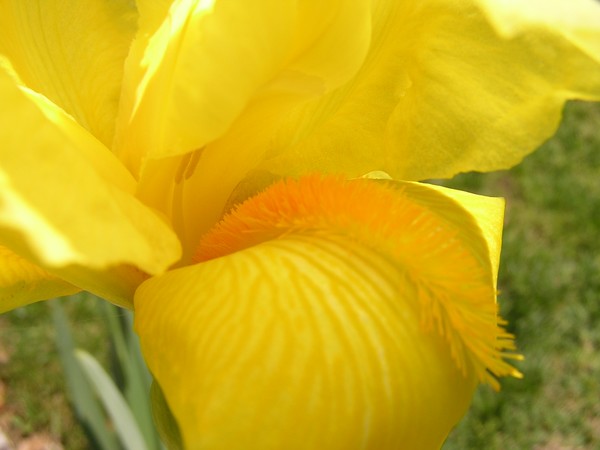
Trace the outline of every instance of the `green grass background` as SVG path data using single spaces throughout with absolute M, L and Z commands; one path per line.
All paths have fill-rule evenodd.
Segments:
M 519 349 L 527 358 L 517 365 L 526 377 L 522 380 L 504 379 L 499 394 L 484 385 L 477 392 L 471 410 L 447 441 L 443 450 L 600 449 L 600 131 L 600 106 L 572 102 L 567 106 L 563 123 L 556 136 L 513 170 L 488 174 L 470 174 L 459 176 L 446 185 L 479 193 L 506 197 L 507 211 L 499 285 L 502 293 L 500 298 L 502 314 L 510 323 L 509 329 L 516 334 Z M 52 322 L 47 304 L 40 303 L 0 316 L 0 345 L 9 353 L 9 361 L 0 365 L 0 379 L 6 387 L 6 404 L 0 411 L 0 426 L 9 426 L 13 437 L 43 430 L 63 441 L 66 450 L 88 449 L 84 434 L 76 426 L 64 394 L 65 390 L 54 342 Z M 96 305 L 88 298 L 66 302 L 79 344 L 106 361 L 106 329 L 97 319 Z
M 479 389 L 470 411 L 444 446 L 444 450 L 473 449 L 549 449 L 600 449 L 600 106 L 573 102 L 567 106 L 563 123 L 556 136 L 520 165 L 509 171 L 490 174 L 467 174 L 456 178 L 448 185 L 484 194 L 505 196 L 507 206 L 499 281 L 501 312 L 510 324 L 509 329 L 516 334 L 519 349 L 527 359 L 517 365 L 526 377 L 522 380 L 506 379 L 502 381 L 502 392 L 496 393 L 484 386 Z

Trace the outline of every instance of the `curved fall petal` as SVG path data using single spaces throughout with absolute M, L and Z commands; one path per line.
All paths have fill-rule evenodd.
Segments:
M 166 5 L 150 8 L 146 2 L 142 2 L 139 32 L 127 62 L 117 147 L 120 155 L 133 172 L 137 172 L 144 157 L 157 158 L 187 153 L 204 146 L 224 133 L 254 98 L 275 81 L 286 89 L 309 93 L 330 90 L 349 78 L 358 69 L 368 46 L 368 17 L 367 2 L 363 0 L 338 0 L 327 2 L 308 1 L 302 2 L 263 0 L 243 2 L 227 2 L 208 0 L 182 0 L 173 2 L 164 20 L 160 21 Z
M 0 245 L 0 313 L 37 301 L 77 293 L 79 289 L 52 275 L 17 255 L 4 247 Z
M 102 285 L 102 278 L 92 276 L 96 272 L 113 271 L 120 265 L 130 265 L 149 273 L 161 273 L 179 257 L 179 243 L 169 227 L 152 211 L 135 199 L 131 192 L 135 186 L 133 179 L 109 150 L 91 135 L 80 128 L 72 119 L 42 96 L 18 87 L 10 76 L 0 71 L 0 121 L 3 125 L 0 130 L 0 243 L 49 271 L 66 270 L 69 282 L 87 290 L 89 280 L 98 285 Z M 80 281 L 76 267 L 81 267 L 86 273 Z M 126 288 L 130 293 L 136 284 Z M 123 288 L 129 282 L 123 280 Z
M 461 196 L 451 189 L 398 181 L 377 182 L 369 179 L 343 180 L 333 177 L 308 176 L 296 181 L 281 181 L 238 206 L 203 238 L 195 259 L 201 261 L 228 254 L 264 241 L 292 233 L 325 230 L 355 239 L 380 252 L 385 252 L 411 273 L 412 279 L 423 286 L 420 301 L 446 313 L 426 321 L 448 338 L 452 352 L 461 367 L 472 365 L 480 380 L 489 382 L 497 388 L 497 381 L 489 374 L 519 376 L 518 372 L 501 359 L 514 347 L 510 336 L 498 327 L 495 284 L 500 231 L 483 231 L 479 224 L 489 228 L 503 225 L 499 219 L 476 219 L 472 213 L 502 216 L 502 204 L 493 198 L 470 195 Z M 429 302 L 429 294 L 438 299 L 451 299 L 454 293 L 463 298 L 458 302 Z M 460 322 L 465 318 L 469 325 Z
M 2 2 L 0 17 L 0 53 L 8 57 L 19 76 L 26 86 L 42 94 L 73 116 L 77 121 L 106 145 L 110 145 L 112 141 L 123 73 L 123 66 L 136 26 L 136 13 L 131 1 L 123 0 L 108 1 L 101 0 L 35 1 L 6 0 Z
M 410 300 L 416 293 L 393 278 L 402 276 L 383 258 L 350 243 L 333 243 L 317 239 L 291 238 L 258 245 L 235 255 L 184 268 L 144 283 L 136 295 L 136 325 L 149 367 L 160 384 L 182 431 L 185 449 L 290 449 L 325 448 L 333 450 L 410 448 L 415 449 L 437 449 L 467 408 L 475 385 L 475 378 L 465 378 L 454 364 L 441 337 L 424 334 L 419 325 L 418 307 Z
M 520 375 L 502 359 L 514 348 L 497 315 L 494 264 L 490 261 L 489 244 L 470 211 L 476 210 L 476 201 L 464 209 L 453 195 L 415 184 L 309 177 L 296 181 L 280 182 L 240 205 L 204 238 L 197 254 L 198 263 L 145 281 L 135 295 L 136 325 L 146 359 L 180 427 L 186 448 L 218 449 L 261 448 L 396 449 L 437 449 L 466 409 L 477 381 L 498 385 L 492 375 Z M 479 200 L 478 210 L 500 215 L 497 201 Z

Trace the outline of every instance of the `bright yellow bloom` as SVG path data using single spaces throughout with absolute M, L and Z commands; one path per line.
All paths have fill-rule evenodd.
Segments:
M 134 310 L 145 357 L 178 423 L 187 449 L 436 449 L 465 412 L 477 383 L 497 384 L 496 377 L 520 374 L 503 360 L 515 350 L 497 315 L 496 286 L 504 202 L 413 182 L 471 170 L 488 171 L 511 167 L 555 131 L 565 99 L 600 99 L 600 8 L 594 0 L 513 1 L 503 0 L 334 0 L 330 1 L 138 0 L 135 6 L 130 1 L 0 0 L 0 310 L 84 289 Z M 363 175 L 382 169 L 399 182 Z

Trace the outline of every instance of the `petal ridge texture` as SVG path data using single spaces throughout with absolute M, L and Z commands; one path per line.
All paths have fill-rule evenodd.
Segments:
M 477 382 L 495 382 L 486 369 L 500 376 L 518 373 L 502 360 L 504 351 L 512 349 L 512 340 L 498 325 L 491 263 L 486 259 L 487 245 L 474 220 L 451 198 L 431 189 L 430 197 L 453 211 L 444 217 L 429 217 L 426 209 L 403 192 L 403 185 L 366 180 L 343 181 L 337 178 L 306 177 L 298 181 L 281 181 L 241 205 L 204 238 L 197 254 L 198 263 L 148 280 L 141 285 L 135 296 L 136 326 L 146 360 L 180 426 L 186 449 L 299 449 L 303 448 L 352 449 L 437 449 L 466 410 Z M 451 215 L 458 215 L 465 230 L 455 229 Z M 477 234 L 468 241 L 462 234 Z
M 123 66 L 136 26 L 135 9 L 131 2 L 120 0 L 116 1 L 90 0 L 83 2 L 76 0 L 50 0 L 38 1 L 2 0 L 0 19 L 0 52 L 9 58 L 25 86 L 42 94 L 73 116 L 85 128 L 107 146 L 112 143 L 123 74 Z
M 418 288 L 419 300 L 423 308 L 423 321 L 427 329 L 435 329 L 448 339 L 453 356 L 462 370 L 474 368 L 480 381 L 487 381 L 497 387 L 497 383 L 489 372 L 499 376 L 520 374 L 503 361 L 499 350 L 513 350 L 512 336 L 496 326 L 497 316 L 494 264 L 490 259 L 490 250 L 478 223 L 456 200 L 439 194 L 450 189 L 429 188 L 425 185 L 398 181 L 383 183 L 365 179 L 348 181 L 333 177 L 308 176 L 296 181 L 281 181 L 238 207 L 205 236 L 196 255 L 198 262 L 231 253 L 263 242 L 293 234 L 312 235 L 335 238 L 341 236 L 360 243 L 390 258 L 406 271 L 406 275 Z M 461 337 L 457 329 L 468 334 Z

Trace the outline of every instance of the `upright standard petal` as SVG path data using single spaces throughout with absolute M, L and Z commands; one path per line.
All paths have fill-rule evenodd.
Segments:
M 130 0 L 87 0 L 83 2 L 76 0 L 33 0 L 29 1 L 11 0 L 1 0 L 0 8 L 0 53 L 8 57 L 19 76 L 27 87 L 44 95 L 74 117 L 77 121 L 106 145 L 111 145 L 113 137 L 122 79 L 124 62 L 136 28 L 136 12 Z
M 295 84 L 293 91 L 324 91 L 335 87 L 353 75 L 360 65 L 368 44 L 368 13 L 366 0 L 336 0 L 324 3 L 315 1 L 265 0 L 234 2 L 207 0 L 179 0 L 173 2 L 163 21 L 158 23 L 164 7 L 156 9 L 145 7 L 140 10 L 140 29 L 127 62 L 124 93 L 117 144 L 120 156 L 133 171 L 137 172 L 145 157 L 157 158 L 184 154 L 204 146 L 226 132 L 237 118 L 270 83 L 283 77 L 282 83 Z
M 137 272 L 161 273 L 179 257 L 179 243 L 172 232 L 159 216 L 135 199 L 132 193 L 135 182 L 110 151 L 91 135 L 83 130 L 68 116 L 45 98 L 17 86 L 13 78 L 0 71 L 0 121 L 3 125 L 0 130 L 0 242 L 12 250 L 53 273 L 59 272 L 71 283 L 87 289 L 91 281 L 91 291 L 111 297 L 110 289 L 102 290 L 102 276 L 95 277 L 88 271 L 110 271 L 123 264 L 138 267 Z M 120 295 L 130 295 L 136 284 L 130 284 L 134 278 L 119 280 L 113 277 L 112 282 L 120 284 Z
M 501 169 L 513 165 L 553 133 L 559 121 L 562 106 L 567 98 L 600 98 L 600 66 L 596 58 L 565 35 L 563 28 L 550 22 L 544 27 L 522 24 L 523 33 L 510 37 L 499 31 L 475 1 L 458 2 L 428 0 L 420 2 L 378 1 L 362 16 L 370 21 L 370 28 L 362 27 L 359 35 L 369 44 L 368 53 L 358 72 L 349 70 L 350 78 L 334 89 L 323 89 L 306 82 L 320 77 L 296 79 L 290 72 L 283 72 L 263 86 L 219 138 L 186 155 L 150 161 L 140 179 L 140 195 L 147 203 L 167 212 L 186 248 L 193 248 L 201 237 L 222 215 L 240 187 L 257 186 L 265 179 L 316 172 L 339 173 L 357 177 L 377 167 L 390 172 L 395 178 L 415 180 L 451 176 L 461 171 Z M 354 35 L 348 19 L 338 35 Z M 585 35 L 592 41 L 600 32 L 590 28 Z M 168 180 L 157 188 L 158 178 Z M 154 144 L 140 146 L 140 152 Z
M 134 171 L 142 165 L 138 194 L 144 202 L 166 213 L 184 244 L 184 252 L 197 246 L 200 237 L 220 218 L 233 190 L 263 161 L 270 142 L 274 140 L 273 125 L 290 106 L 333 90 L 353 76 L 362 64 L 369 44 L 370 18 L 368 2 L 364 0 L 308 1 L 299 2 L 289 1 L 261 1 L 234 5 L 222 1 L 208 6 L 175 2 L 169 14 L 141 54 L 139 44 L 146 34 L 141 31 L 128 62 L 126 82 L 130 83 L 120 119 L 124 131 L 118 146 L 122 157 Z M 139 62 L 155 48 L 163 48 L 163 57 L 141 71 Z M 182 10 L 189 15 L 186 28 L 178 28 L 173 23 Z M 146 28 L 154 31 L 160 13 L 153 10 Z M 177 142 L 188 137 L 192 140 L 181 147 Z M 172 134 L 172 138 L 158 137 L 162 131 Z M 171 103 L 164 107 L 156 103 L 167 100 Z M 144 79 L 140 89 L 136 87 L 140 79 Z M 134 111 L 130 124 L 128 111 Z M 187 154 L 164 157 L 183 152 Z M 170 25 L 171 32 L 164 31 Z
M 180 427 L 186 449 L 298 449 L 311 448 L 344 449 L 437 449 L 466 410 L 478 380 L 495 383 L 492 374 L 519 376 L 503 359 L 512 347 L 511 338 L 498 325 L 491 263 L 486 258 L 488 245 L 470 214 L 449 197 L 432 190 L 430 201 L 442 203 L 448 213 L 439 214 L 424 207 L 424 195 L 417 201 L 400 185 L 381 184 L 370 180 L 341 181 L 337 179 L 306 178 L 297 182 L 279 183 L 242 205 L 204 238 L 198 252 L 198 263 L 146 281 L 135 294 L 136 324 L 145 357 Z
M 0 313 L 37 301 L 77 293 L 79 289 L 52 275 L 15 254 L 5 247 L 0 246 Z
M 510 36 L 497 32 L 496 17 L 493 24 L 480 7 L 483 2 L 492 5 L 517 2 L 429 0 L 410 2 L 385 1 L 376 2 L 373 13 L 373 35 L 368 57 L 358 75 L 338 90 L 279 114 L 273 123 L 268 155 L 273 158 L 258 168 L 286 175 L 297 175 L 311 171 L 343 172 L 358 176 L 376 167 L 388 171 L 394 178 L 416 180 L 451 177 L 457 173 L 474 170 L 488 171 L 508 168 L 517 163 L 554 133 L 559 123 L 562 106 L 567 99 L 600 99 L 600 65 L 597 52 L 600 27 L 566 28 L 560 20 L 550 20 L 548 10 L 553 11 L 559 3 L 571 9 L 570 18 L 590 14 L 588 25 L 598 16 L 599 2 L 569 1 L 538 2 L 543 25 L 523 19 L 517 22 L 518 32 Z M 518 5 L 515 10 L 534 10 L 533 6 Z

